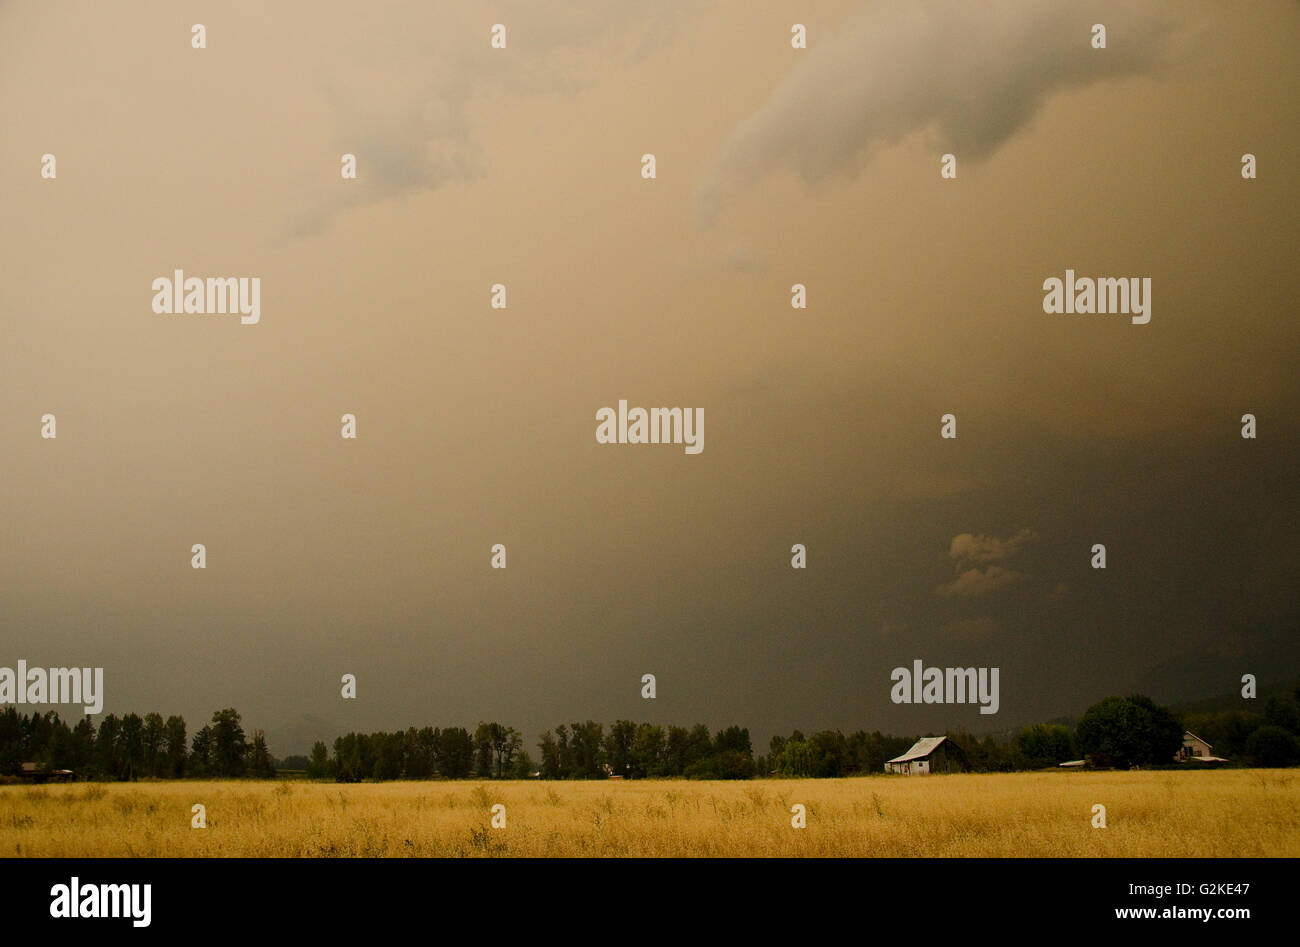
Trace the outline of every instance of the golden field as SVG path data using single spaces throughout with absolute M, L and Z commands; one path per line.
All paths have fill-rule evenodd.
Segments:
M 547 782 L 403 782 L 346 785 L 300 781 L 187 781 L 0 787 L 0 857 L 219 856 L 288 857 L 375 856 L 911 856 L 924 857 L 1015 856 L 1079 857 L 1300 856 L 1300 772 L 1281 770 L 1221 770 L 1206 772 L 1151 771 L 990 774 L 734 782 L 651 781 Z M 791 807 L 798 802 L 807 808 L 807 828 L 791 828 Z M 191 828 L 191 805 L 206 805 L 208 828 Z M 506 828 L 490 828 L 490 808 L 499 803 L 506 807 Z M 1106 806 L 1107 828 L 1092 828 L 1092 806 Z

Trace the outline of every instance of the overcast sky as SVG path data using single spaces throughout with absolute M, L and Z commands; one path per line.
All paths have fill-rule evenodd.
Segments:
M 1268 681 L 1300 674 L 1297 296 L 1300 8 L 1294 3 L 836 2 L 28 3 L 0 1 L 0 474 L 0 665 L 104 666 L 107 712 L 183 712 L 193 728 L 225 705 L 269 731 L 308 713 L 347 730 L 502 721 L 524 730 L 531 754 L 543 728 L 583 719 L 749 725 L 759 748 L 790 729 L 992 730 L 1078 712 L 1100 697 L 1141 687 L 1162 701 L 1232 692 L 1245 672 Z M 1001 667 L 1000 711 L 890 703 L 890 670 L 919 658 L 928 665 Z M 261 320 L 153 313 L 151 282 L 179 268 L 189 275 L 261 277 Z M 595 411 L 619 403 L 705 409 L 705 449 L 597 444 Z M 1042 281 L 1070 268 L 1082 276 L 1151 277 L 1151 318 L 1044 314 Z M 508 285 L 508 309 L 489 307 L 491 284 Z M 507 570 L 488 567 L 493 543 L 508 546 Z M 358 180 L 340 178 L 342 153 L 357 155 Z M 808 49 L 791 49 L 791 24 L 807 24 Z M 340 698 L 342 674 L 358 676 L 358 700 Z M 940 155 L 956 154 L 958 178 L 940 179 Z M 507 49 L 489 47 L 491 24 L 507 25 Z M 958 438 L 939 438 L 942 414 L 957 415 Z M 1108 25 L 1107 49 L 1090 47 L 1092 23 Z M 1243 413 L 1257 415 L 1259 438 L 1240 438 Z M 807 545 L 808 569 L 790 568 L 792 544 Z M 642 674 L 657 675 L 658 698 L 640 699 Z M 339 437 L 344 412 L 358 417 L 356 441 Z M 1092 544 L 1107 545 L 1107 569 L 1090 569 Z M 794 282 L 807 285 L 808 309 L 790 308 Z M 1258 180 L 1241 179 L 1245 152 L 1258 156 Z M 57 440 L 39 437 L 44 413 L 57 415 Z M 207 569 L 190 568 L 192 544 L 207 545 Z M 57 179 L 40 178 L 42 154 L 57 156 Z M 657 156 L 657 179 L 641 178 L 642 154 Z M 205 24 L 207 49 L 191 48 L 193 23 Z

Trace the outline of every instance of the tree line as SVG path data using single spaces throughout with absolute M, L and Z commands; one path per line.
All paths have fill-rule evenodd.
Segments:
M 157 713 L 104 716 L 97 725 L 88 715 L 71 727 L 54 711 L 24 715 L 11 706 L 0 708 L 0 774 L 12 776 L 20 772 L 23 763 L 34 763 L 45 770 L 72 770 L 80 779 L 131 780 L 140 778 L 225 777 L 275 777 L 276 767 L 261 729 L 255 731 L 250 742 L 242 726 L 240 714 L 232 707 L 221 710 L 187 741 L 187 724 L 179 714 L 164 718 Z
M 826 730 L 772 737 L 767 753 L 755 756 L 747 727 L 732 726 L 714 733 L 704 724 L 682 727 L 618 720 L 610 728 L 590 720 L 556 726 L 541 735 L 537 764 L 523 748 L 519 731 L 496 723 L 481 723 L 473 734 L 462 728 L 413 728 L 392 733 L 349 734 L 336 740 L 332 757 L 323 742 L 316 743 L 306 771 L 314 778 L 383 779 L 444 777 L 576 779 L 681 777 L 703 779 L 743 779 L 763 775 L 827 778 L 884 772 L 885 762 L 905 753 L 921 736 L 891 736 L 879 732 Z M 1290 697 L 1269 697 L 1260 713 L 1237 710 L 1178 715 L 1142 695 L 1108 697 L 1089 708 L 1074 726 L 1061 722 L 1032 725 L 1001 739 L 958 730 L 946 732 L 958 760 L 975 773 L 1040 769 L 1076 759 L 1101 768 L 1172 765 L 1188 728 L 1215 746 L 1215 754 L 1254 766 L 1286 766 L 1300 762 L 1300 691 Z
M 316 741 L 306 762 L 306 773 L 309 778 L 334 778 L 344 781 L 367 779 L 386 780 L 403 778 L 420 779 L 436 776 L 452 779 L 464 778 L 472 775 L 482 778 L 525 778 L 531 774 L 533 763 L 522 747 L 523 736 L 514 728 L 494 723 L 480 723 L 473 734 L 463 727 L 408 729 L 404 731 L 364 733 L 351 732 L 334 740 L 332 756 L 323 741 Z
M 559 725 L 541 735 L 536 763 L 524 748 L 520 731 L 496 722 L 481 722 L 473 732 L 461 727 L 423 727 L 391 732 L 349 733 L 334 740 L 332 751 L 318 740 L 308 757 L 289 758 L 283 765 L 318 779 L 359 780 L 505 778 L 581 779 L 678 777 L 702 779 L 743 779 L 770 774 L 794 777 L 839 777 L 883 772 L 885 762 L 904 753 L 919 737 L 829 730 L 772 737 L 766 754 L 755 755 L 748 729 L 733 725 L 713 733 L 704 723 L 686 727 L 617 720 L 610 728 L 590 720 Z M 1143 696 L 1110 697 L 1091 706 L 1074 726 L 1066 722 L 1034 724 L 1004 739 L 947 731 L 954 755 L 976 773 L 1036 769 L 1080 759 L 1098 767 L 1170 765 L 1181 747 L 1184 731 L 1190 729 L 1235 763 L 1259 766 L 1288 766 L 1300 762 L 1300 690 L 1267 698 L 1259 712 L 1234 709 L 1176 714 Z M 82 779 L 274 777 L 277 764 L 260 729 L 248 740 L 236 709 L 222 709 L 189 740 L 183 717 L 148 714 L 107 715 L 96 724 L 87 716 L 71 727 L 52 712 L 23 715 L 12 706 L 0 708 L 0 775 L 17 775 L 23 762 L 73 771 Z

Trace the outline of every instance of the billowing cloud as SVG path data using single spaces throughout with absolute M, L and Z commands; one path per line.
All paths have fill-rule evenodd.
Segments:
M 869 4 L 835 36 L 811 42 L 800 63 L 760 109 L 737 126 L 726 141 L 698 196 L 702 217 L 711 222 L 728 193 L 747 187 L 780 167 L 794 169 L 809 182 L 855 170 L 873 148 L 897 142 L 911 133 L 930 132 L 940 152 L 952 152 L 965 161 L 984 159 L 1027 124 L 1051 93 L 1108 79 L 1155 71 L 1165 57 L 1175 23 L 1170 13 L 1145 4 L 1098 0 L 1083 8 L 1056 0 L 973 3 L 962 0 L 885 0 Z M 1105 50 L 1091 47 L 1091 26 L 1101 22 L 1109 31 Z
M 1021 573 L 993 565 L 984 570 L 973 568 L 962 573 L 954 580 L 938 587 L 937 592 L 941 597 L 970 598 L 982 596 L 1013 583 L 1022 577 Z
M 1028 528 L 1022 528 L 1014 535 L 1006 539 L 976 534 L 966 533 L 960 534 L 953 539 L 950 546 L 949 555 L 954 560 L 980 564 L 1001 561 L 1009 557 L 1025 544 L 1035 537 L 1033 530 Z

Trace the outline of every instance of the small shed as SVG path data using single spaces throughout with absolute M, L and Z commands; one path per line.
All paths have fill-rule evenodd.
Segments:
M 919 739 L 907 752 L 885 763 L 885 772 L 909 775 L 918 775 L 954 771 L 964 769 L 964 757 L 959 748 L 944 736 L 931 736 Z

